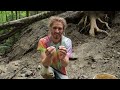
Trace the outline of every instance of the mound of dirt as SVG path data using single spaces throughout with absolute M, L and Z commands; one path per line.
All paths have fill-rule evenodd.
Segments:
M 120 47 L 120 35 L 119 28 L 114 28 L 113 30 L 109 32 L 110 36 L 106 37 L 103 39 L 93 38 L 83 35 L 79 34 L 79 39 L 78 41 L 75 41 L 75 43 L 78 42 L 80 42 L 75 45 L 74 50 L 74 51 L 79 57 L 79 59 L 75 61 L 71 61 L 67 69 L 70 78 L 81 79 L 92 79 L 96 74 L 103 73 L 108 73 L 114 75 L 118 78 L 120 78 L 120 72 L 119 74 L 120 64 Z M 77 36 L 78 38 L 78 35 L 74 34 Z

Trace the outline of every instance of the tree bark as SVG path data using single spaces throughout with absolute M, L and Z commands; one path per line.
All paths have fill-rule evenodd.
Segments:
M 8 22 L 7 10 L 6 12 L 5 10 L 6 20 Z
M 20 19 L 21 18 L 20 11 L 18 11 L 18 18 Z
M 1 22 L 3 22 L 3 14 L 2 16 L 3 12 L 2 10 L 1 12 L 1 16 L 0 19 L 1 17 Z
M 15 12 L 16 16 L 16 21 L 18 19 L 18 15 L 16 10 Z
M 26 11 L 26 17 L 29 17 L 29 11 Z
M 11 11 L 11 15 L 12 19 L 10 20 L 14 20 L 13 16 L 14 17 L 13 11 Z
M 16 33 L 18 32 L 26 26 L 22 26 L 24 27 L 18 27 L 13 29 L 9 32 L 5 34 L 1 35 L 0 36 L 0 44 L 3 40 L 7 39 L 12 36 Z

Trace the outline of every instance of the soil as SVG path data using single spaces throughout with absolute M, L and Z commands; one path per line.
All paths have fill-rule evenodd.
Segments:
M 66 36 L 70 38 L 72 40 L 73 44 L 73 51 L 78 57 L 78 59 L 76 60 L 70 60 L 69 64 L 66 69 L 67 69 L 68 75 L 70 79 L 93 79 L 93 78 L 96 74 L 103 73 L 108 73 L 114 75 L 118 78 L 120 78 L 120 36 L 120 24 L 114 25 L 110 31 L 106 30 L 109 34 L 109 36 L 105 36 L 104 34 L 99 34 L 95 36 L 97 37 L 90 37 L 89 35 L 81 34 L 77 31 L 78 29 L 76 25 L 76 24 L 69 23 L 66 32 Z M 35 46 L 32 50 L 25 54 L 20 56 L 20 58 L 18 58 L 18 56 L 8 63 L 5 62 L 9 59 L 7 56 L 5 57 L 0 56 L 0 78 L 3 79 L 43 79 L 43 78 L 40 73 L 41 73 L 41 69 L 40 56 L 39 52 L 36 51 L 36 47 Z M 38 24 L 39 27 L 41 21 L 38 22 L 34 23 L 35 24 L 30 26 L 34 28 L 29 32 L 31 32 L 31 36 L 29 37 L 27 37 L 27 40 L 31 39 L 32 33 L 33 33 L 33 36 L 37 30 L 36 28 Z M 120 19 L 116 17 L 115 19 L 117 19 L 117 23 L 120 23 Z M 22 38 L 17 42 L 22 42 L 23 39 Z

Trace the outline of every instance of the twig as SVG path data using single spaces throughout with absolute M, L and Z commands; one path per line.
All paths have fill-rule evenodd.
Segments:
M 22 67 L 18 70 L 10 77 L 6 78 L 7 79 L 13 79 L 19 71 L 21 71 L 24 67 L 28 66 L 26 65 Z

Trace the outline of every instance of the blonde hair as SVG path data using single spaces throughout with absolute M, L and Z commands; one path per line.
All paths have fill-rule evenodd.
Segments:
M 65 19 L 61 17 L 57 16 L 51 16 L 49 20 L 48 26 L 49 28 L 52 27 L 53 23 L 56 21 L 61 22 L 63 25 L 63 29 L 65 30 L 67 26 L 67 23 Z

